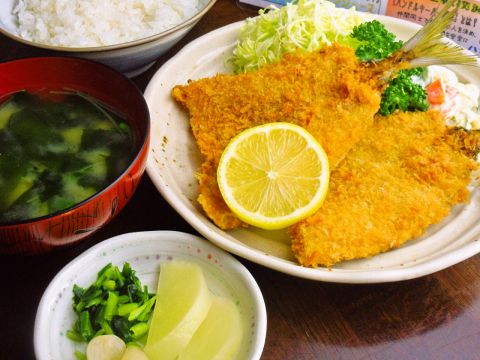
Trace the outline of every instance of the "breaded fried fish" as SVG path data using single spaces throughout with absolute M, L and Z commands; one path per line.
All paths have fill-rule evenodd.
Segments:
M 398 247 L 407 241 L 423 234 L 428 226 L 438 222 L 448 215 L 453 205 L 467 201 L 469 197 L 467 186 L 471 180 L 471 171 L 478 166 L 472 157 L 478 150 L 480 134 L 456 129 L 449 129 L 445 124 L 444 118 L 435 112 L 398 113 L 388 117 L 378 117 L 364 139 L 359 142 L 331 175 L 330 189 L 322 208 L 312 216 L 292 226 L 289 230 L 292 240 L 292 249 L 300 264 L 314 267 L 319 265 L 330 266 L 340 261 L 368 257 Z
M 341 161 L 352 147 L 365 135 L 367 130 L 372 124 L 380 102 L 380 90 L 377 79 L 373 78 L 371 70 L 360 64 L 352 49 L 344 46 L 335 45 L 314 53 L 300 53 L 287 55 L 278 63 L 266 66 L 255 72 L 238 75 L 221 75 L 190 82 L 185 86 L 176 86 L 173 90 L 173 97 L 188 109 L 192 131 L 205 160 L 198 172 L 199 186 L 199 195 L 198 200 L 209 217 L 221 228 L 228 229 L 243 225 L 241 221 L 229 210 L 220 194 L 216 180 L 216 170 L 221 154 L 231 139 L 244 130 L 257 125 L 273 122 L 285 121 L 297 124 L 308 130 L 323 146 L 328 156 L 332 170 Z
M 442 34 L 459 9 L 456 0 L 448 0 L 435 19 L 420 30 L 397 51 L 385 60 L 360 64 L 351 48 L 334 44 L 312 53 L 286 54 L 278 63 L 267 65 L 255 72 L 237 75 L 218 75 L 175 87 L 172 92 L 174 98 L 188 110 L 193 134 L 205 159 L 198 171 L 199 187 L 198 200 L 207 214 L 220 228 L 229 229 L 244 225 L 227 207 L 218 189 L 216 171 L 222 153 L 231 139 L 244 130 L 254 126 L 272 122 L 287 121 L 304 127 L 318 140 L 327 153 L 332 171 L 330 191 L 321 209 L 312 216 L 291 227 L 292 249 L 298 260 L 304 266 L 330 266 L 340 261 L 372 256 L 396 247 L 424 233 L 427 227 L 442 220 L 454 205 L 469 200 L 467 186 L 470 181 L 470 173 L 477 166 L 471 156 L 477 151 L 478 137 L 476 133 L 447 129 L 444 119 L 437 113 L 398 113 L 387 118 L 376 116 L 380 103 L 382 88 L 400 69 L 435 64 L 477 64 L 476 58 L 465 53 L 461 47 L 442 40 Z

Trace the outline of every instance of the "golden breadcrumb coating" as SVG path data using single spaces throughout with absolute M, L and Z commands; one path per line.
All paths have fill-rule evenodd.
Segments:
M 439 222 L 448 215 L 452 206 L 468 200 L 469 194 L 467 187 L 471 180 L 471 172 L 477 164 L 470 158 L 478 151 L 478 133 L 447 129 L 444 118 L 435 112 L 400 112 L 388 117 L 377 117 L 365 136 L 331 174 L 330 189 L 322 208 L 310 217 L 290 227 L 289 232 L 292 238 L 292 249 L 301 265 L 313 267 L 320 265 L 330 266 L 340 261 L 368 257 L 400 246 L 407 241 L 423 234 L 429 225 Z
M 272 122 L 284 121 L 294 123 L 304 127 L 321 143 L 329 158 L 331 169 L 335 167 L 358 141 L 365 136 L 367 130 L 372 124 L 380 102 L 380 91 L 376 77 L 372 75 L 372 70 L 361 65 L 351 48 L 338 45 L 334 45 L 313 53 L 286 54 L 279 63 L 265 66 L 259 70 L 251 73 L 238 75 L 217 75 L 213 77 L 190 82 L 184 86 L 177 86 L 172 90 L 173 97 L 189 110 L 191 129 L 205 160 L 198 171 L 199 193 L 198 200 L 206 213 L 220 228 L 229 229 L 245 225 L 230 211 L 220 194 L 216 180 L 216 170 L 221 154 L 231 139 L 244 130 L 254 126 Z

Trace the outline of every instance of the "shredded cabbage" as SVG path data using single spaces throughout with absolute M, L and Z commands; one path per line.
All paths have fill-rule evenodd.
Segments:
M 260 68 L 263 64 L 277 62 L 285 52 L 294 52 L 298 49 L 306 51 L 314 51 L 333 42 L 337 42 L 346 45 L 352 46 L 352 39 L 348 37 L 354 27 L 365 21 L 365 15 L 356 12 L 354 8 L 348 9 L 336 8 L 334 4 L 325 0 L 300 0 L 296 3 L 289 3 L 280 9 L 272 7 L 260 11 L 258 16 L 247 19 L 245 24 L 241 29 L 238 43 L 233 52 L 233 57 L 229 59 L 235 73 L 246 72 Z

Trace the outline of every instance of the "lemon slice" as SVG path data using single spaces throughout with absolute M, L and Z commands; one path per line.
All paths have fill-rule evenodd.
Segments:
M 217 179 L 221 193 L 228 207 L 244 222 L 264 229 L 278 229 L 286 227 L 310 215 L 320 208 L 327 193 L 329 180 L 329 165 L 327 155 L 316 139 L 305 128 L 289 123 L 279 122 L 257 126 L 244 131 L 232 139 L 222 154 L 217 171 Z
M 195 333 L 184 351 L 179 358 L 179 360 L 207 360 L 218 359 L 227 360 L 234 359 L 240 346 L 243 334 L 240 313 L 236 305 L 230 299 L 213 296 L 212 303 L 209 313 L 199 328 Z
M 198 265 L 191 263 L 177 260 L 163 263 L 160 269 L 156 304 L 154 310 L 147 340 L 144 350 L 150 359 L 175 360 L 185 348 L 195 332 L 206 317 L 211 305 L 211 296 L 202 271 Z

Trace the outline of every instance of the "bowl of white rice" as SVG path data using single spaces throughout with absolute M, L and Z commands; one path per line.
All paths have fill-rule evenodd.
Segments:
M 62 55 L 71 55 L 99 61 L 129 76 L 134 76 L 145 70 L 159 57 L 179 41 L 201 18 L 213 6 L 215 0 L 54 0 L 0 0 L 0 33 L 21 43 L 56 52 Z

